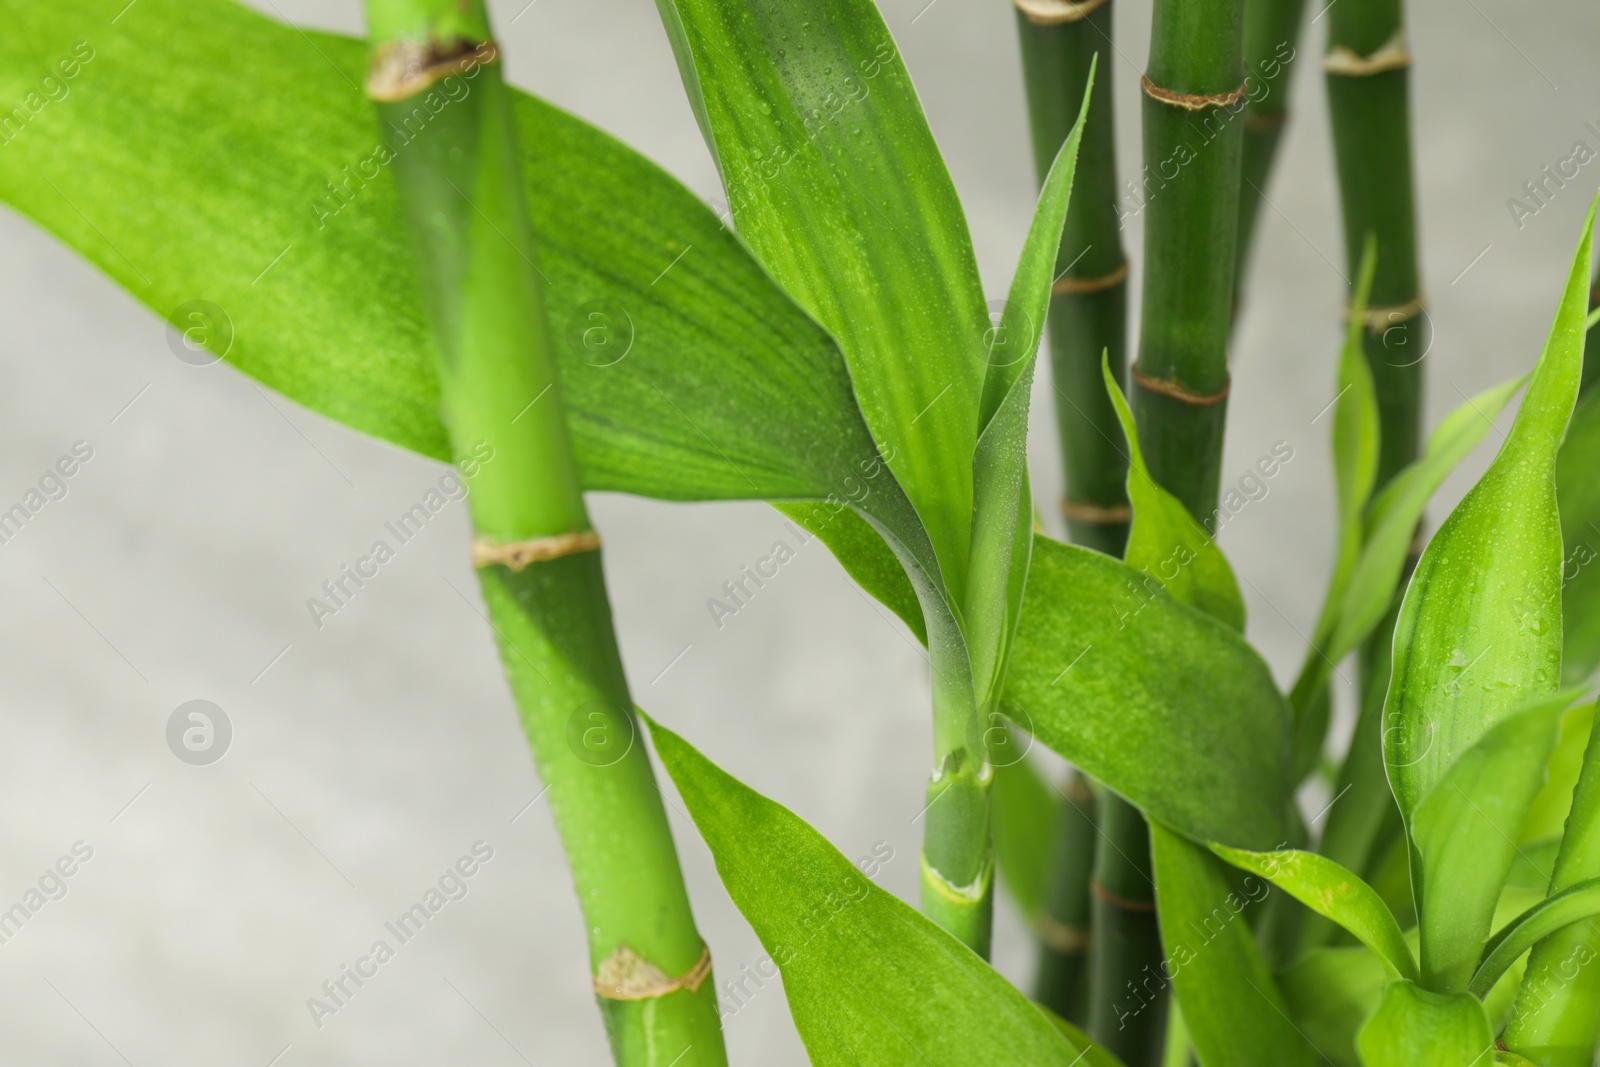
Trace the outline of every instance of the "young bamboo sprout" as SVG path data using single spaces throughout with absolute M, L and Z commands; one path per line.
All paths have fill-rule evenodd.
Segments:
M 1075 185 L 1057 261 L 1048 325 L 1057 425 L 1065 476 L 1062 509 L 1072 541 L 1114 556 L 1122 555 L 1130 516 L 1126 489 L 1127 459 L 1118 422 L 1104 389 L 1101 372 L 1102 352 L 1119 383 L 1125 378 L 1128 266 L 1120 235 L 1111 62 L 1098 66 L 1088 121 L 1079 150 Z M 1037 177 L 1041 183 L 1078 114 L 1094 55 L 1109 52 L 1112 30 L 1111 1 L 1017 0 L 1017 18 Z M 1090 913 L 1089 880 L 1095 840 L 1094 799 L 1085 779 L 1074 771 L 1067 780 L 1061 826 L 1042 903 L 1039 968 L 1035 991 L 1040 1001 L 1070 1021 L 1081 1022 L 1086 1011 Z
M 617 1064 L 724 1064 L 708 950 L 695 928 L 665 813 L 639 731 L 615 640 L 595 532 L 586 512 L 568 437 L 518 167 L 506 88 L 482 0 L 368 0 L 373 62 L 367 88 L 393 152 L 393 166 L 421 268 L 424 299 L 436 338 L 443 409 L 454 453 L 461 459 L 489 447 L 494 457 L 475 477 L 469 501 L 475 532 L 473 559 L 503 662 L 570 863 L 589 937 L 593 985 Z M 402 145 L 398 134 L 420 108 L 428 112 L 421 132 Z

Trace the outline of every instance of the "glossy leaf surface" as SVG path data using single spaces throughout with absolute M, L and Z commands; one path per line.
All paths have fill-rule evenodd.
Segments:
M 1213 851 L 1235 866 L 1259 875 L 1321 915 L 1338 923 L 1379 956 L 1392 978 L 1417 980 L 1416 963 L 1397 922 L 1378 894 L 1360 878 L 1333 861 L 1315 853 L 1297 850 L 1256 853 L 1216 846 Z
M 163 317 L 182 309 L 180 327 L 268 386 L 337 421 L 437 459 L 446 456 L 431 345 L 382 137 L 360 88 L 369 58 L 361 41 L 288 27 L 225 0 L 143 0 L 105 30 L 125 4 L 85 0 L 39 5 L 6 0 L 0 47 L 0 90 L 7 99 L 26 97 L 33 77 L 85 40 L 88 58 L 68 82 L 70 104 L 51 107 L 0 152 L 0 197 L 59 236 Z M 515 110 L 530 212 L 552 321 L 566 331 L 558 348 L 562 392 L 584 485 L 667 499 L 818 498 L 840 493 L 875 459 L 842 359 L 824 332 L 789 300 L 708 208 L 664 172 L 606 135 L 547 104 L 517 92 Z M 440 85 L 416 123 L 473 91 L 465 77 Z
M 870 880 L 802 819 L 733 779 L 668 729 L 650 721 L 650 731 L 658 753 L 713 854 L 723 884 L 780 970 L 791 1013 L 812 1062 L 819 1065 L 998 1064 L 1024 1066 L 1081 1064 L 1084 1051 L 1021 994 L 966 947 Z

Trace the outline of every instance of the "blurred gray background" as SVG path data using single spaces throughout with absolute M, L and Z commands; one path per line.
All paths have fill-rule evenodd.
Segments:
M 580 914 L 501 675 L 467 561 L 467 512 L 455 505 L 319 632 L 304 602 L 434 483 L 442 469 L 308 414 L 224 366 L 192 367 L 172 357 L 160 321 L 26 221 L 0 211 L 0 390 L 0 501 L 9 506 L 80 439 L 94 450 L 68 491 L 0 549 L 0 716 L 0 908 L 9 907 L 79 840 L 94 853 L 20 935 L 0 946 L 0 1063 L 89 1065 L 603 1064 L 608 1058 L 587 983 Z M 732 772 L 802 815 L 851 857 L 885 841 L 895 850 L 879 884 L 915 899 L 919 811 L 929 759 L 926 661 L 902 626 L 854 589 L 824 548 L 814 544 L 719 632 L 704 602 L 781 533 L 778 515 L 760 504 L 684 506 L 601 495 L 592 503 L 635 697 Z M 1421 0 L 1410 5 L 1423 263 L 1437 337 L 1427 360 L 1430 422 L 1477 390 L 1528 368 L 1539 351 L 1599 161 L 1519 230 L 1505 201 L 1600 122 L 1600 9 L 1582 0 Z M 1344 284 L 1316 23 L 1307 26 L 1281 165 L 1269 190 L 1234 365 L 1225 483 L 1282 439 L 1295 457 L 1221 537 L 1245 585 L 1252 637 L 1287 681 L 1315 616 L 1333 545 L 1328 420 L 1311 421 L 1330 402 Z M 1011 6 L 996 0 L 881 0 L 963 198 L 989 295 L 1003 297 L 1032 210 L 1033 188 Z M 644 0 L 510 0 L 493 4 L 511 78 L 631 143 L 709 200 L 720 193 L 653 7 Z M 305 1002 L 478 840 L 495 850 L 470 887 L 319 1030 Z M 673 814 L 699 921 L 723 976 L 763 957 L 759 944 L 726 897 L 694 828 Z M 804 1064 L 777 982 L 726 1019 L 727 1040 L 738 1063 Z M 1148 3 L 1118 0 L 1116 98 L 1124 174 L 1138 158 L 1138 79 L 1147 47 Z M 225 708 L 235 735 L 222 761 L 198 768 L 175 759 L 164 734 L 174 708 L 194 698 Z M 357 33 L 360 0 L 256 0 L 268 15 Z M 1033 478 L 1041 502 L 1058 497 L 1051 391 L 1042 373 L 1034 416 Z M 1031 975 L 1031 952 L 1012 910 L 1001 906 L 996 965 L 1019 982 Z M 1488 445 L 1443 490 L 1435 522 L 1489 460 Z M 1137 268 L 1142 236 L 1136 219 L 1126 237 Z

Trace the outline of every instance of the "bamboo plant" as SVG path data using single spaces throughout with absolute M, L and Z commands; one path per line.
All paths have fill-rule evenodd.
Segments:
M 1600 402 L 1580 395 L 1595 207 L 1586 218 L 1542 354 L 1507 358 L 1517 376 L 1451 412 L 1420 446 L 1420 416 L 1402 403 L 1418 372 L 1379 364 L 1369 323 L 1408 304 L 1393 231 L 1373 221 L 1353 231 L 1351 318 L 1328 374 L 1340 539 L 1314 647 L 1331 658 L 1368 644 L 1375 714 L 1364 719 L 1398 846 L 1353 868 L 1311 836 L 1293 803 L 1315 722 L 1303 692 L 1284 694 L 1243 634 L 1243 598 L 1213 532 L 1239 222 L 1244 52 L 1237 0 L 1158 4 L 1144 91 L 1146 279 L 1138 352 L 1126 392 L 1107 350 L 1094 403 L 1123 436 L 1130 521 L 1124 560 L 1035 532 L 1024 445 L 1035 354 L 1073 227 L 1073 185 L 1109 160 L 1084 156 L 1104 68 L 1089 63 L 1069 128 L 1040 134 L 1050 160 L 998 328 L 989 320 L 962 211 L 893 38 L 869 0 L 661 0 L 658 5 L 692 105 L 728 190 L 734 233 L 671 177 L 593 127 L 509 86 L 480 3 L 372 0 L 368 41 L 298 30 L 225 0 L 64 1 L 46 6 L 3 0 L 0 91 L 26 101 L 28 76 L 85 26 L 107 27 L 68 107 L 0 149 L 0 197 L 97 265 L 160 316 L 204 293 L 236 326 L 227 363 L 326 417 L 440 463 L 495 448 L 472 487 L 473 563 L 586 916 L 590 960 L 572 976 L 594 988 L 615 1060 L 627 1065 L 722 1062 L 709 952 L 694 928 L 650 760 L 652 748 L 712 855 L 724 888 L 777 965 L 795 1028 L 814 1063 L 1202 1064 L 1206 1067 L 1573 1065 L 1592 1061 L 1600 1035 L 1596 789 L 1600 757 L 1588 684 L 1600 659 L 1600 588 L 1576 551 L 1600 516 Z M 630 702 L 583 495 L 600 489 L 668 500 L 767 500 L 826 543 L 851 577 L 929 647 L 933 773 L 926 786 L 919 912 L 879 887 L 804 820 L 718 766 Z M 1100 785 L 1097 935 L 1086 1032 L 1031 1000 L 988 965 L 995 865 L 1036 902 L 1063 833 L 1056 808 L 1012 748 L 1022 730 Z M 1510 433 L 1484 475 L 1431 536 L 1412 542 L 1430 496 L 1524 388 Z M 1363 0 L 1345 0 L 1361 33 L 1329 62 L 1361 94 L 1399 70 L 1350 74 L 1385 53 Z M 589 347 L 595 309 L 624 309 L 634 328 L 625 359 Z M 235 146 L 229 167 L 194 167 L 196 130 Z M 1364 123 L 1404 133 L 1403 116 L 1372 110 Z
M 593 986 L 617 1064 L 652 1064 L 667 1056 L 680 1064 L 726 1064 L 709 953 L 695 927 L 662 800 L 645 750 L 632 742 L 639 729 L 617 647 L 600 559 L 600 542 L 585 508 L 553 355 L 554 342 L 526 211 L 516 140 L 500 56 L 481 0 L 368 0 L 372 64 L 364 85 L 393 158 L 395 181 L 415 252 L 422 299 L 434 335 L 442 419 L 458 462 L 486 441 L 496 460 L 481 468 L 468 500 L 475 533 L 471 555 L 508 679 L 564 844 L 588 932 Z M 451 77 L 473 89 L 412 137 L 403 125 Z

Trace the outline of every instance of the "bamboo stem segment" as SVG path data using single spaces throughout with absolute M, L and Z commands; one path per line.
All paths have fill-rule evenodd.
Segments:
M 1431 343 L 1431 326 L 1423 299 L 1418 264 L 1415 202 L 1409 116 L 1409 57 L 1405 48 L 1401 0 L 1343 0 L 1329 9 L 1328 49 L 1325 69 L 1349 270 L 1353 279 L 1369 233 L 1377 239 L 1377 258 L 1363 347 L 1374 377 L 1380 417 L 1381 445 L 1376 491 L 1420 453 L 1422 365 Z
M 1243 59 L 1243 0 L 1156 0 L 1143 104 L 1143 135 L 1146 177 L 1144 285 L 1138 355 L 1132 369 L 1132 404 L 1151 475 L 1203 522 L 1217 505 L 1223 432 L 1229 386 L 1226 353 L 1234 290 L 1244 110 L 1248 95 Z M 1133 906 L 1155 901 L 1148 829 L 1136 807 L 1108 793 L 1102 809 L 1103 844 L 1096 859 L 1095 946 L 1088 1031 L 1132 1067 L 1161 1061 L 1168 983 L 1149 979 L 1161 975 L 1162 942 L 1154 911 Z M 1128 992 L 1151 988 L 1151 1000 L 1130 1013 Z
M 570 864 L 589 937 L 590 969 L 615 1060 L 624 1067 L 665 1062 L 722 1067 L 726 1064 L 706 948 L 695 927 L 664 808 L 639 732 L 615 639 L 596 538 L 588 518 L 565 424 L 536 256 L 526 215 L 508 95 L 482 0 L 367 0 L 375 63 L 368 87 L 393 157 L 392 166 L 423 282 L 422 296 L 437 342 L 442 407 L 457 458 L 488 448 L 494 460 L 480 464 L 468 500 L 476 534 L 474 561 L 505 671 Z M 418 107 L 428 114 L 420 132 L 401 132 Z
M 1100 369 L 1102 353 L 1108 353 L 1113 375 L 1122 380 L 1126 363 L 1127 261 L 1120 233 L 1111 62 L 1099 63 L 1088 116 L 1079 150 L 1073 190 L 1058 256 L 1047 325 L 1065 486 L 1062 507 L 1072 541 L 1119 556 L 1127 534 L 1126 457 L 1119 423 L 1105 391 Z M 1038 18 L 1037 0 L 1019 0 L 1017 21 L 1037 181 L 1041 183 L 1078 115 L 1095 55 L 1110 50 L 1114 7 L 1102 1 L 1072 20 L 1046 21 Z

